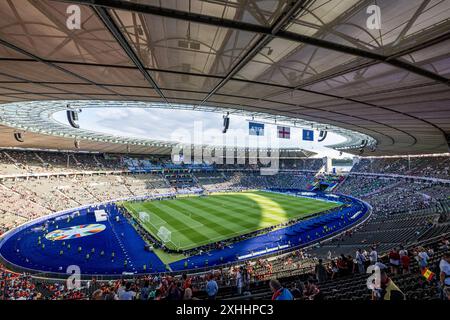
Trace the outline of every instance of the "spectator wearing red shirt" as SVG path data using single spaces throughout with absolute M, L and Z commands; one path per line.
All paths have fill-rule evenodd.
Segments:
M 185 272 L 182 276 L 182 289 L 185 290 L 188 288 L 191 288 L 192 284 L 192 281 L 190 277 L 189 278 Z
M 389 260 L 391 269 L 391 273 L 396 274 L 398 273 L 400 265 L 400 255 L 397 249 L 395 248 L 391 250 L 389 254 Z
M 403 255 L 401 258 L 401 262 L 403 273 L 404 274 L 409 273 L 410 271 L 410 259 L 408 255 Z
M 347 264 L 346 259 L 344 255 L 342 255 L 338 258 L 337 263 L 337 267 L 339 271 L 339 275 L 341 276 L 346 274 L 347 272 Z

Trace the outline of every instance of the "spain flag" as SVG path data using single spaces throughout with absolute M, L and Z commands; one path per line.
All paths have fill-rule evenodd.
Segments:
M 427 281 L 431 281 L 434 278 L 435 274 L 436 273 L 434 273 L 430 270 L 428 268 L 424 268 L 422 271 L 422 275 L 426 278 Z

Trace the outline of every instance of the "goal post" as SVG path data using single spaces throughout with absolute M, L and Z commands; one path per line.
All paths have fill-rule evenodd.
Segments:
M 139 212 L 139 219 L 143 222 L 147 223 L 150 222 L 150 217 L 148 213 L 146 212 Z
M 156 236 L 161 242 L 163 244 L 172 248 L 176 249 L 180 248 L 180 243 L 174 243 L 172 240 L 172 233 L 166 226 L 166 222 L 157 215 L 153 214 L 150 212 L 138 212 L 137 215 L 139 220 L 144 228 L 151 234 Z
M 163 243 L 171 242 L 171 231 L 166 228 L 167 227 L 161 226 L 160 226 L 158 230 L 157 235 L 159 238 Z

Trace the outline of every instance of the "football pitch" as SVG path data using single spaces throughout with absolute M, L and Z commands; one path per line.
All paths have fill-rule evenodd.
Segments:
M 197 196 L 180 198 L 169 200 L 137 202 L 125 202 L 124 205 L 142 226 L 156 238 L 164 242 L 167 248 L 175 250 L 185 250 L 234 237 L 283 223 L 289 220 L 304 217 L 339 206 L 340 204 L 308 198 L 304 198 L 270 192 L 258 191 L 245 191 L 247 192 L 214 193 L 203 197 Z M 161 233 L 161 226 L 165 232 Z

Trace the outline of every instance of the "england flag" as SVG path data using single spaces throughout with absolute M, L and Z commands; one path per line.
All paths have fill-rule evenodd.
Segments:
M 285 139 L 290 139 L 290 127 L 278 126 L 278 138 Z

